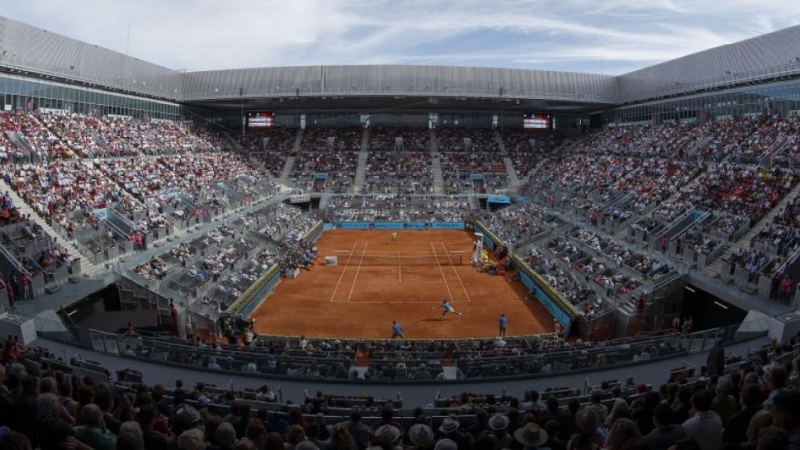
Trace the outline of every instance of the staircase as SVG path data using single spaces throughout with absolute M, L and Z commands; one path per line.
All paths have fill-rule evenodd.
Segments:
M 703 268 L 702 271 L 707 276 L 714 278 L 719 276 L 725 263 L 737 248 L 748 249 L 752 240 L 766 224 L 772 222 L 775 216 L 786 207 L 786 205 L 800 194 L 800 183 L 797 183 L 790 192 L 740 239 L 726 249 L 724 253 L 717 258 L 709 265 Z
M 500 133 L 496 128 L 493 132 L 494 141 L 498 144 L 501 154 L 506 155 L 507 155 L 507 153 L 502 137 Z
M 470 204 L 471 206 L 471 210 L 475 211 L 479 211 L 481 209 L 480 202 L 477 196 L 475 195 L 469 195 Z
M 435 130 L 431 129 L 429 132 L 429 138 L 432 163 L 432 170 L 434 186 L 434 194 L 442 194 L 445 192 L 444 187 L 444 183 L 441 162 L 437 144 Z
M 512 189 L 516 190 L 521 186 L 523 182 L 517 176 L 517 174 L 513 164 L 513 162 L 509 156 L 504 156 L 503 159 L 509 179 L 509 185 Z
M 292 147 L 292 153 L 296 153 L 300 151 L 302 140 L 304 133 L 304 129 L 300 128 L 297 133 L 295 141 Z
M 436 153 L 432 153 L 432 168 L 434 187 L 434 194 L 442 194 L 445 192 L 441 160 L 438 152 L 434 152 Z
M 232 147 L 233 148 L 235 152 L 240 153 L 245 151 L 244 147 L 243 147 L 239 141 L 232 136 L 232 133 L 226 132 L 222 132 L 221 134 Z
M 713 140 L 713 136 L 708 136 L 703 138 L 695 143 L 692 147 L 690 147 L 686 153 L 687 157 L 693 158 L 705 147 Z
M 370 131 L 370 129 L 365 127 L 362 133 L 362 138 L 360 150 L 363 154 L 363 152 L 367 152 L 369 149 L 370 143 L 369 139 Z
M 283 168 L 280 177 L 274 180 L 275 183 L 280 184 L 285 186 L 289 186 L 289 178 L 295 162 L 296 157 L 290 155 L 286 160 Z
M 97 266 L 90 261 L 87 255 L 83 255 L 72 241 L 69 241 L 63 237 L 42 218 L 25 202 L 16 193 L 4 180 L 0 179 L 0 190 L 4 191 L 8 191 L 14 205 L 19 210 L 22 215 L 30 215 L 30 218 L 37 224 L 49 235 L 53 238 L 58 245 L 67 250 L 74 259 L 80 258 L 80 263 L 82 275 L 89 277 L 96 275 L 104 270 L 101 266 Z
M 19 132 L 13 131 L 7 131 L 6 134 L 10 142 L 16 146 L 23 151 L 29 153 L 33 159 L 35 157 L 37 158 L 32 160 L 38 163 L 38 153 L 30 143 L 25 140 L 23 136 Z
M 369 153 L 362 146 L 362 151 L 358 155 L 358 162 L 356 174 L 354 182 L 354 193 L 358 194 L 362 193 L 366 178 L 366 168 L 368 156 Z

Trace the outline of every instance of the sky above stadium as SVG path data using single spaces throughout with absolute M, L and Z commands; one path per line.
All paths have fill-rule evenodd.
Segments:
M 407 64 L 497 67 L 575 71 L 616 75 L 717 46 L 723 45 L 800 24 L 800 1 L 794 0 L 685 0 L 500 0 L 496 1 L 460 0 L 448 1 L 426 0 L 291 0 L 287 1 L 193 0 L 143 0 L 133 1 L 101 0 L 0 0 L 1 15 L 174 69 L 203 70 L 272 66 L 351 64 Z

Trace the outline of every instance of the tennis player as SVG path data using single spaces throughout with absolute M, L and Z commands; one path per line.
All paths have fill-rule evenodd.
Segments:
M 396 244 L 398 239 L 397 236 L 397 232 L 393 232 L 391 236 L 391 242 L 392 244 Z
M 501 337 L 505 337 L 508 320 L 505 314 L 501 314 L 499 321 L 499 336 Z
M 457 312 L 453 307 L 447 300 L 443 300 L 441 306 L 443 309 L 442 317 L 444 317 L 449 311 L 449 313 L 458 314 L 459 316 L 463 316 L 463 312 Z
M 406 339 L 403 333 L 402 327 L 394 321 L 392 323 L 392 339 L 399 337 L 402 339 Z

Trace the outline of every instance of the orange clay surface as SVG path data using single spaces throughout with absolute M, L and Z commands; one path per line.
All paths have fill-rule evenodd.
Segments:
M 553 331 L 553 318 L 537 301 L 525 301 L 525 287 L 518 281 L 509 282 L 507 277 L 479 273 L 469 263 L 475 238 L 472 232 L 448 230 L 397 230 L 398 242 L 391 244 L 392 230 L 339 230 L 325 231 L 316 243 L 319 250 L 316 263 L 309 271 L 303 270 L 297 279 L 283 279 L 274 291 L 251 316 L 256 319 L 255 330 L 259 334 L 372 339 L 391 339 L 391 324 L 394 319 L 400 324 L 407 339 L 493 337 L 498 335 L 499 316 L 503 312 L 508 318 L 507 336 L 545 333 Z M 464 265 L 438 265 L 435 260 L 424 266 L 380 265 L 361 265 L 362 255 L 387 255 L 416 255 L 461 256 Z M 447 298 L 462 316 L 448 313 L 443 318 L 440 303 Z M 339 266 L 324 266 L 325 256 L 338 256 Z M 349 256 L 350 265 L 342 264 Z

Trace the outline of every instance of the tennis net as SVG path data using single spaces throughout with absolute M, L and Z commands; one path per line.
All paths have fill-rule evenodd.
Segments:
M 440 265 L 444 266 L 463 265 L 463 254 L 439 254 L 435 255 L 431 254 L 419 255 L 369 255 L 371 254 L 357 255 L 349 256 L 341 256 L 337 259 L 339 265 L 383 266 L 435 266 Z

